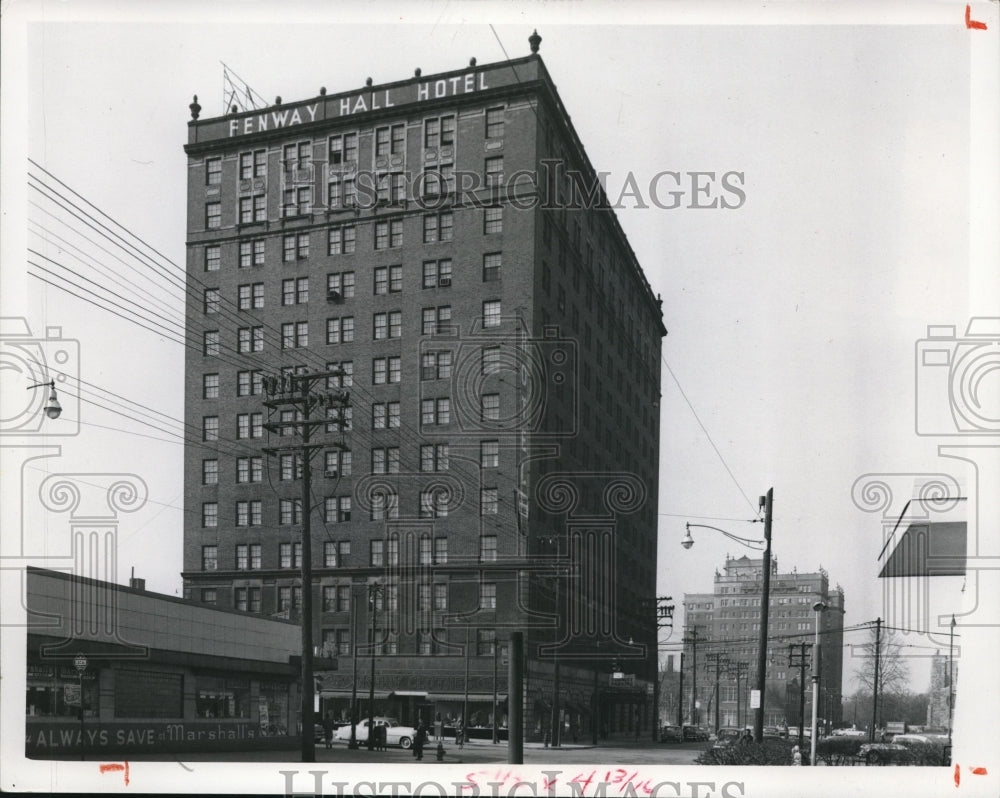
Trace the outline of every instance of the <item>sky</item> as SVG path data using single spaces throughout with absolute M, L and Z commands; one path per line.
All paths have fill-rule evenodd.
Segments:
M 28 276 L 24 250 L 65 258 L 67 239 L 155 294 L 167 316 L 181 311 L 180 295 L 166 280 L 184 265 L 187 107 L 197 93 L 204 118 L 223 114 L 223 61 L 265 98 L 299 99 L 407 77 L 419 66 L 424 75 L 526 55 L 532 28 L 543 36 L 540 52 L 594 167 L 607 174 L 608 195 L 623 195 L 618 217 L 664 311 L 657 589 L 680 605 L 684 592 L 710 592 L 715 569 L 746 551 L 709 530 L 696 530 L 693 549 L 679 547 L 685 521 L 716 525 L 743 537 L 761 537 L 756 498 L 774 487 L 774 551 L 781 571 L 825 569 L 846 594 L 845 626 L 893 617 L 901 628 L 945 630 L 936 617 L 962 606 L 962 579 L 935 579 L 918 611 L 901 607 L 900 588 L 877 580 L 884 531 L 883 514 L 860 507 L 855 482 L 884 474 L 897 516 L 926 474 L 945 474 L 966 491 L 976 488 L 970 469 L 938 454 L 939 438 L 916 434 L 915 408 L 948 392 L 946 379 L 923 368 L 915 353 L 930 324 L 956 326 L 958 346 L 970 316 L 989 312 L 996 284 L 977 276 L 970 233 L 981 213 L 972 162 L 977 109 L 971 84 L 974 58 L 960 5 L 940 4 L 902 17 L 846 4 L 836 11 L 802 3 L 784 7 L 794 26 L 775 12 L 735 10 L 730 6 L 553 3 L 348 5 L 336 12 L 308 3 L 284 7 L 280 19 L 266 4 L 240 4 L 240 23 L 227 18 L 227 4 L 61 5 L 37 4 L 3 49 L 24 71 L 5 70 L 2 316 L 24 318 L 47 352 L 57 347 L 44 331 L 53 325 L 79 344 L 79 375 L 91 385 L 174 419 L 182 419 L 183 348 Z M 126 582 L 133 567 L 151 591 L 181 593 L 182 449 L 178 439 L 86 402 L 79 409 L 67 389 L 64 418 L 24 440 L 59 452 L 23 464 L 24 489 L 5 483 L 5 507 L 20 506 L 23 556 L 65 564 L 69 542 L 69 516 L 41 506 L 36 493 L 48 473 L 133 474 L 147 487 L 145 505 L 119 517 L 115 579 Z M 161 253 L 158 264 L 133 271 L 78 237 L 80 226 L 37 191 L 42 168 Z M 661 172 L 740 173 L 746 200 L 737 208 L 693 208 L 690 189 L 677 209 L 655 207 L 649 187 Z M 915 691 L 927 688 L 925 655 L 947 640 L 910 635 Z M 684 617 L 678 605 L 675 632 L 662 640 L 664 650 L 676 650 Z M 995 375 L 985 375 L 982 390 L 1000 397 Z M 4 469 L 23 466 L 9 449 Z M 950 417 L 931 420 L 947 433 Z

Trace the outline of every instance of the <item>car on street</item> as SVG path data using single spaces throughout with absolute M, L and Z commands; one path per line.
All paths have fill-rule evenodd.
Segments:
M 910 759 L 910 751 L 906 746 L 894 743 L 866 743 L 861 746 L 858 753 L 858 759 L 869 765 L 904 764 L 908 763 Z
M 671 724 L 666 724 L 661 727 L 660 736 L 660 742 L 683 742 L 683 735 L 682 728 L 679 726 Z
M 712 746 L 714 750 L 725 748 L 738 743 L 742 734 L 742 730 L 736 727 L 721 727 L 718 731 Z
M 373 722 L 375 727 L 384 727 L 386 731 L 386 744 L 390 746 L 397 745 L 405 749 L 411 748 L 417 731 L 412 727 L 400 725 L 396 719 L 384 717 L 374 717 Z M 355 739 L 359 742 L 367 742 L 369 732 L 368 717 L 357 722 L 355 730 Z M 341 742 L 348 742 L 351 738 L 351 725 L 348 724 L 337 729 L 334 735 L 334 739 Z
M 682 731 L 683 741 L 709 741 L 709 732 L 705 729 L 697 726 L 685 725 Z

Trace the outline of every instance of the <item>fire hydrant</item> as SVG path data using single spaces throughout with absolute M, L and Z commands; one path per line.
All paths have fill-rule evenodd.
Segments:
M 445 751 L 442 740 L 439 737 L 436 750 L 436 760 L 439 762 L 443 761 L 445 755 Z

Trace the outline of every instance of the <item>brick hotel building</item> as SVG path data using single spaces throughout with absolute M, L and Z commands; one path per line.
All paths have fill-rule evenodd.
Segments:
M 311 517 L 313 618 L 322 709 L 345 717 L 354 687 L 366 715 L 371 657 L 375 656 L 375 711 L 410 722 L 468 715 L 468 724 L 486 726 L 506 718 L 506 638 L 513 629 L 526 632 L 525 732 L 540 736 L 557 713 L 564 729 L 584 735 L 651 729 L 653 714 L 660 354 L 662 311 L 612 211 L 606 206 L 591 165 L 539 55 L 537 34 L 527 57 L 401 81 L 295 102 L 203 119 L 195 99 L 188 137 L 186 424 L 193 433 L 185 451 L 184 585 L 187 599 L 267 616 L 296 617 L 302 591 L 299 576 L 303 511 Z M 270 456 L 262 449 L 301 441 L 294 426 L 269 428 L 268 422 L 296 421 L 293 411 L 265 407 L 264 378 L 300 372 L 340 371 L 318 387 L 348 391 L 349 405 L 313 431 L 312 502 L 302 508 L 301 461 L 292 453 Z

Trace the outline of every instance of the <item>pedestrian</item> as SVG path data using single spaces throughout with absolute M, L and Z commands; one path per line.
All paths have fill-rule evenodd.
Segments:
M 456 727 L 455 739 L 456 745 L 460 748 L 464 748 L 464 740 L 465 734 L 464 725 L 460 719 Z
M 802 766 L 802 755 L 798 745 L 795 745 L 792 750 L 792 766 Z
M 387 726 L 380 724 L 374 730 L 375 737 L 374 738 L 376 751 L 387 751 Z
M 751 743 L 753 738 L 749 730 L 748 729 L 744 729 L 740 736 L 739 741 L 740 744 L 745 745 Z
M 332 713 L 328 712 L 327 713 L 323 720 L 322 724 L 324 732 L 325 747 L 329 750 L 332 746 L 332 741 L 335 724 L 332 717 Z
M 427 739 L 427 731 L 422 721 L 417 729 L 414 741 L 414 755 L 418 761 L 422 761 L 423 755 L 423 749 Z

